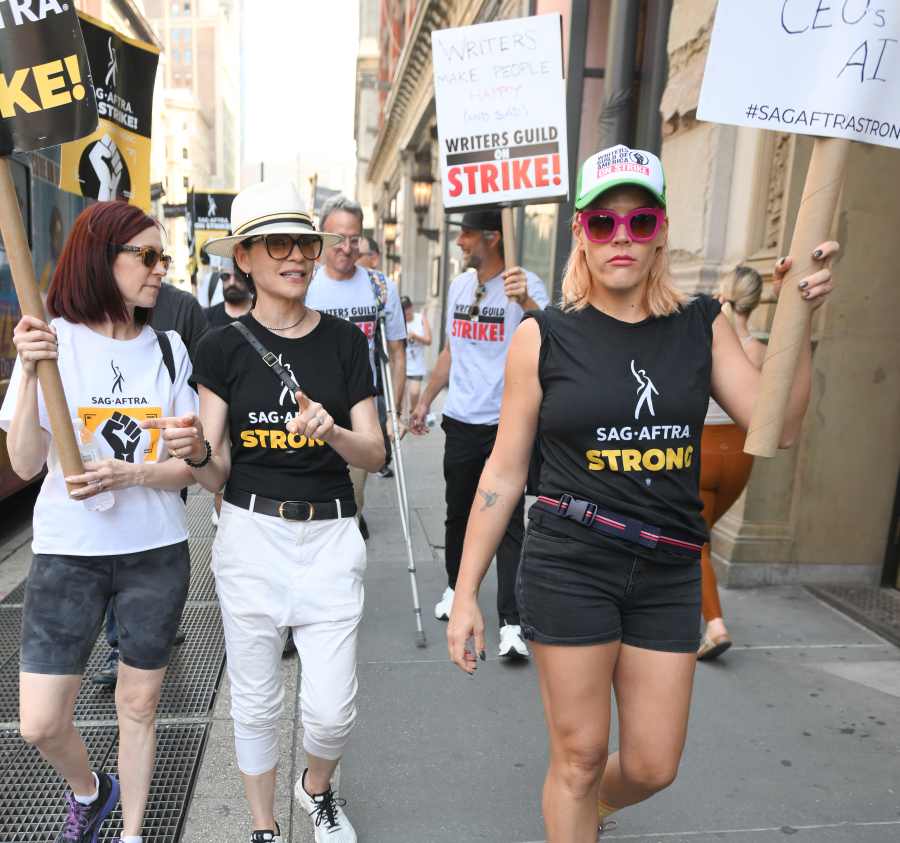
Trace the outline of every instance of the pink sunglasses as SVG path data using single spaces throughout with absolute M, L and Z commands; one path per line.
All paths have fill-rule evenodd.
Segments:
M 610 209 L 602 209 L 579 212 L 578 219 L 589 240 L 594 243 L 604 244 L 612 241 L 620 225 L 624 225 L 630 238 L 637 242 L 646 242 L 652 240 L 657 234 L 662 223 L 665 219 L 665 211 L 661 208 L 637 208 L 622 217 Z

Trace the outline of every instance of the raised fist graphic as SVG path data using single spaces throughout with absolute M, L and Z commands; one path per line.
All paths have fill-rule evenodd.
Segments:
M 98 201 L 111 201 L 116 199 L 119 194 L 119 188 L 123 173 L 123 161 L 118 148 L 109 134 L 104 134 L 103 138 L 96 142 L 90 152 L 89 157 L 99 183 L 98 196 Z
M 114 453 L 114 458 L 129 463 L 134 463 L 134 456 L 141 438 L 142 431 L 137 422 L 117 410 L 105 424 L 101 432 L 102 436 L 112 449 Z

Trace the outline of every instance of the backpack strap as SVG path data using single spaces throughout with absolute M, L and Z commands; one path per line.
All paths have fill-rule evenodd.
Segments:
M 291 394 L 297 391 L 300 387 L 281 363 L 275 354 L 267 350 L 244 324 L 238 321 L 233 321 L 228 324 L 238 331 L 247 342 L 259 354 L 263 361 L 276 375 Z
M 176 371 L 173 351 L 171 342 L 166 332 L 154 329 L 163 359 L 171 381 L 174 384 L 176 377 Z

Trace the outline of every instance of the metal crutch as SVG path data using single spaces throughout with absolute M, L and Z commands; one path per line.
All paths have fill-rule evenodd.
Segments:
M 378 314 L 378 331 L 379 343 L 378 354 L 388 416 L 391 422 L 394 454 L 396 464 L 395 477 L 402 524 L 406 545 L 414 611 L 417 629 L 416 638 L 416 646 L 420 648 L 426 647 L 426 636 L 423 628 L 421 608 L 419 599 L 409 519 L 409 510 L 405 476 L 399 431 L 399 421 L 397 417 L 394 398 L 394 391 L 389 362 L 389 356 L 384 323 L 384 311 Z

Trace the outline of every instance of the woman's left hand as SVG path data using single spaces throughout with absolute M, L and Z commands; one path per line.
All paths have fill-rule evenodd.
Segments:
M 309 439 L 316 439 L 327 442 L 335 427 L 333 418 L 324 408 L 322 404 L 311 400 L 298 390 L 295 394 L 298 404 L 302 410 L 300 414 L 286 423 L 287 430 L 292 433 L 305 436 Z
M 79 500 L 85 500 L 106 491 L 113 491 L 139 485 L 142 469 L 141 465 L 116 459 L 108 459 L 95 462 L 84 463 L 85 473 L 65 478 L 66 482 L 77 487 L 70 492 L 71 498 Z
M 821 306 L 827 296 L 833 289 L 833 282 L 830 264 L 833 257 L 839 253 L 840 245 L 835 241 L 826 241 L 818 246 L 811 256 L 814 262 L 818 263 L 822 268 L 799 281 L 798 286 L 802 298 L 809 303 L 812 311 Z M 778 296 L 784 279 L 794 262 L 790 256 L 779 259 L 773 271 L 773 286 L 776 297 Z

